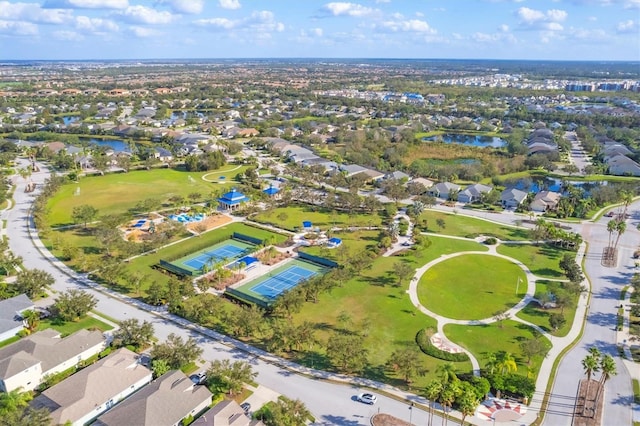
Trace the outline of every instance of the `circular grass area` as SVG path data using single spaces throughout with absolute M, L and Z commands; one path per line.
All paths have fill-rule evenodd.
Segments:
M 470 320 L 477 320 L 491 317 L 498 311 L 503 312 L 517 304 L 526 293 L 527 287 L 526 275 L 519 266 L 505 259 L 489 255 L 470 254 L 451 258 L 437 264 L 427 270 L 420 280 L 417 293 L 421 304 L 432 312 L 451 319 Z

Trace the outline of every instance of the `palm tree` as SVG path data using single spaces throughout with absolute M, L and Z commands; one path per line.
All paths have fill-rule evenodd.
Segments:
M 621 219 L 616 222 L 616 230 L 617 234 L 616 239 L 614 245 L 614 252 L 617 248 L 617 247 L 619 240 L 621 236 L 626 230 L 626 222 L 623 220 L 625 219 Z
M 617 370 L 615 362 L 612 356 L 607 354 L 602 357 L 600 361 L 601 378 L 600 381 L 603 386 L 612 376 L 617 375 Z
M 477 406 L 478 406 L 480 402 L 477 397 L 473 388 L 465 388 L 462 394 L 458 400 L 458 407 L 462 415 L 461 422 L 460 424 L 463 425 L 467 416 L 473 415 Z
M 505 351 L 501 351 L 497 353 L 497 367 L 501 375 L 505 375 L 505 374 L 517 371 L 517 365 L 515 359 L 511 353 Z
M 613 232 L 615 232 L 617 227 L 616 225 L 616 221 L 614 220 L 610 220 L 607 224 L 607 230 L 609 235 L 608 242 L 608 246 L 606 247 L 611 247 L 611 241 Z
M 458 380 L 456 373 L 456 365 L 452 362 L 447 362 L 437 367 L 436 372 L 439 373 L 442 383 L 446 384 L 454 382 Z
M 394 241 L 396 240 L 398 236 L 400 231 L 398 223 L 394 221 L 389 224 L 387 228 L 387 231 L 389 235 Z
M 23 323 L 29 332 L 32 333 L 37 330 L 38 326 L 40 322 L 40 318 L 39 313 L 34 310 L 29 310 L 22 313 Z
M 441 382 L 436 379 L 430 381 L 425 389 L 425 396 L 429 401 L 428 410 L 429 408 L 429 417 L 428 426 L 432 426 L 433 420 L 433 414 L 434 404 L 437 399 L 442 391 L 443 386 Z
M 623 220 L 626 216 L 629 205 L 633 202 L 633 194 L 628 191 L 624 190 L 620 192 L 620 196 L 624 207 L 622 216 Z
M 448 412 L 460 391 L 459 385 L 455 382 L 443 382 L 443 388 L 439 396 L 439 400 L 443 407 L 444 415 L 442 419 L 442 425 L 444 425 L 446 420 L 448 423 Z
M 588 397 L 591 378 L 594 372 L 598 372 L 600 367 L 599 364 L 599 354 L 597 355 L 590 353 L 582 360 L 582 364 L 584 371 L 587 376 L 587 387 L 586 394 Z
M 487 355 L 487 361 L 485 365 L 485 369 L 486 367 L 489 371 L 489 374 L 493 375 L 497 367 L 498 359 L 497 354 L 494 352 L 489 352 Z

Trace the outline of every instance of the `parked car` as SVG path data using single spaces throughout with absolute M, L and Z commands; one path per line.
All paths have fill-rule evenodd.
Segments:
M 240 406 L 247 415 L 248 415 L 251 409 L 251 404 L 247 402 L 245 402 L 240 405 Z
M 376 396 L 370 393 L 362 393 L 357 396 L 357 400 L 360 402 L 365 403 L 371 405 L 375 404 L 377 400 Z
M 190 377 L 191 381 L 195 384 L 197 385 L 201 385 L 205 383 L 206 379 L 206 374 L 203 372 L 199 372 L 201 373 L 192 374 Z

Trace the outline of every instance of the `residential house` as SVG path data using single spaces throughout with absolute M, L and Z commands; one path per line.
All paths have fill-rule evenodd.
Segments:
M 531 210 L 537 212 L 541 212 L 552 211 L 556 209 L 559 201 L 561 197 L 560 193 L 549 191 L 541 191 L 535 195 L 534 199 L 530 205 Z
M 20 294 L 20 295 L 0 301 L 0 342 L 4 341 L 14 336 L 23 329 L 23 322 L 22 315 L 25 311 L 34 309 L 34 303 L 24 294 Z
M 224 400 L 208 410 L 191 424 L 193 426 L 264 426 L 263 422 L 259 420 L 254 420 L 247 416 L 238 403 L 233 400 Z
M 483 194 L 487 194 L 491 192 L 493 188 L 489 186 L 481 184 L 473 184 L 468 186 L 463 190 L 458 193 L 457 200 L 464 203 L 473 203 L 479 201 L 482 197 Z
M 163 375 L 138 392 L 128 398 L 108 412 L 100 416 L 93 426 L 176 426 L 180 425 L 182 420 L 190 416 L 194 417 L 204 410 L 212 403 L 212 393 L 204 386 L 195 385 L 185 374 L 178 370 L 173 370 Z
M 606 164 L 607 164 L 609 173 L 613 175 L 624 176 L 640 176 L 640 164 L 628 157 L 620 154 L 606 159 Z
M 389 180 L 393 180 L 405 182 L 409 181 L 412 177 L 401 171 L 393 171 L 395 172 L 387 173 L 384 178 Z
M 558 152 L 558 145 L 554 141 L 554 133 L 549 129 L 543 127 L 539 127 L 532 131 L 525 142 L 529 154 Z
M 164 148 L 160 147 L 156 147 L 154 150 L 153 157 L 164 163 L 169 162 L 173 160 L 173 156 L 171 152 L 168 150 Z
M 501 203 L 504 208 L 516 208 L 520 206 L 526 199 L 528 194 L 524 191 L 514 188 L 506 189 L 501 193 Z
M 26 390 L 33 390 L 40 384 L 45 376 L 62 372 L 76 365 L 80 362 L 102 351 L 105 346 L 105 340 L 101 331 L 95 331 L 81 330 L 62 339 L 60 333 L 51 328 L 35 333 L 7 346 L 0 349 L 0 389 L 7 392 L 19 388 Z
M 99 361 L 81 370 L 59 383 L 44 391 L 31 402 L 31 406 L 36 409 L 45 408 L 49 410 L 54 424 L 67 424 L 73 426 L 81 426 L 91 421 L 117 404 L 147 384 L 152 381 L 152 371 L 138 362 L 139 355 L 125 348 L 121 348 Z M 133 424 L 125 421 L 119 424 Z
M 421 185 L 427 190 L 433 186 L 434 182 L 428 179 L 420 177 L 416 177 L 418 178 L 413 178 L 411 181 L 412 184 L 419 184 Z
M 445 199 L 449 199 L 451 193 L 454 193 L 459 191 L 461 187 L 459 185 L 449 182 L 441 182 L 431 186 L 428 190 L 428 194 L 435 197 Z

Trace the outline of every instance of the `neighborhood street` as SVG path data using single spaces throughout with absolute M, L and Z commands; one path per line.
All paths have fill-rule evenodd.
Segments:
M 630 424 L 632 395 L 630 373 L 617 355 L 616 342 L 616 308 L 620 303 L 620 291 L 635 271 L 632 254 L 640 240 L 636 226 L 640 221 L 640 200 L 629 207 L 631 217 L 627 221 L 627 232 L 620 237 L 618 268 L 603 268 L 600 263 L 600 254 L 608 239 L 606 224 L 609 218 L 602 217 L 598 222 L 572 226 L 588 243 L 585 259 L 585 272 L 591 280 L 592 290 L 586 325 L 580 342 L 566 354 L 558 369 L 545 419 L 547 425 L 569 425 L 578 383 L 585 376 L 580 362 L 590 346 L 597 346 L 602 352 L 613 355 L 618 364 L 618 375 L 607 382 L 604 417 L 608 424 Z M 369 425 L 371 416 L 377 412 L 384 412 L 417 424 L 427 424 L 427 412 L 379 393 L 377 405 L 369 406 L 355 401 L 355 396 L 362 391 L 356 378 L 353 384 L 339 384 L 299 374 L 218 341 L 168 319 L 165 313 L 157 314 L 137 307 L 127 301 L 93 289 L 87 289 L 99 299 L 97 310 L 119 320 L 134 318 L 151 321 L 160 340 L 173 333 L 198 339 L 204 351 L 202 358 L 207 361 L 225 358 L 249 360 L 259 374 L 257 381 L 264 386 L 288 397 L 301 399 L 316 417 L 318 425 Z M 35 195 L 24 192 L 25 180 L 17 177 L 14 197 L 15 207 L 2 213 L 11 250 L 17 255 L 22 256 L 27 267 L 47 270 L 57 279 L 53 290 L 60 291 L 70 287 L 85 287 L 53 265 L 50 253 L 35 248 L 28 229 L 28 209 Z M 458 213 L 510 224 L 525 217 L 511 213 L 495 214 L 458 208 Z M 42 171 L 34 173 L 31 178 L 39 187 L 47 176 L 46 167 L 40 164 Z M 422 403 L 425 399 L 397 391 L 397 395 Z M 486 424 L 475 418 L 469 420 L 476 424 Z M 438 210 L 452 210 L 446 207 L 437 206 Z M 542 393 L 536 393 L 535 398 L 542 399 Z

